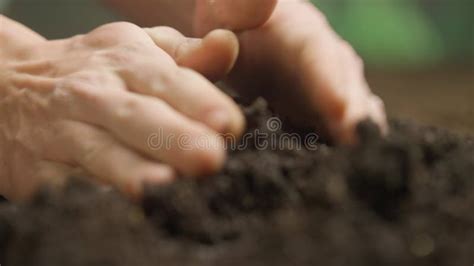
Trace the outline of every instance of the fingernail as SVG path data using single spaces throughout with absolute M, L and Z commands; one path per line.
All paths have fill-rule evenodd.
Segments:
M 220 133 L 225 133 L 228 129 L 230 121 L 230 118 L 229 113 L 223 110 L 216 110 L 211 112 L 210 112 L 206 118 L 206 124 L 216 131 Z

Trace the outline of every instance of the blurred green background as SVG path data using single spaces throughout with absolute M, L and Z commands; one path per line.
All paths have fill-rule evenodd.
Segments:
M 326 13 L 331 23 L 342 36 L 355 46 L 356 50 L 360 53 L 369 65 L 405 67 L 420 67 L 447 62 L 452 63 L 472 64 L 474 60 L 474 0 L 312 0 L 313 3 Z M 50 38 L 60 38 L 87 31 L 101 24 L 121 19 L 92 0 L 0 0 L 0 8 L 9 16 L 20 21 L 44 35 Z
M 352 43 L 369 63 L 380 65 L 404 65 L 421 66 L 442 62 L 461 62 L 472 63 L 474 59 L 474 1 L 469 0 L 330 0 L 312 0 L 318 7 L 326 13 L 331 23 L 342 36 Z

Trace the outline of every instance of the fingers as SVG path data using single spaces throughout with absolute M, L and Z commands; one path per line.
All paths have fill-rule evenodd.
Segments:
M 32 163 L 27 166 L 29 167 L 24 167 L 24 161 L 21 162 L 21 165 L 13 165 L 13 171 L 9 173 L 15 178 L 15 182 L 20 185 L 11 186 L 7 191 L 2 191 L 2 195 L 12 201 L 18 201 L 18 202 L 30 200 L 40 188 L 47 186 L 53 188 L 57 187 L 63 184 L 64 181 L 67 176 L 75 170 L 72 167 L 66 164 L 46 160 L 34 161 L 33 158 L 27 158 L 32 160 L 24 160 Z
M 326 44 L 327 46 L 326 50 L 331 49 L 333 51 L 328 51 L 323 55 L 311 57 L 319 60 L 313 63 L 308 71 L 317 71 L 319 78 L 312 83 L 320 89 L 316 92 L 317 97 L 315 97 L 321 113 L 324 115 L 328 128 L 334 139 L 341 143 L 348 144 L 352 144 L 357 142 L 356 128 L 359 123 L 367 119 L 371 120 L 379 126 L 382 132 L 386 132 L 387 128 L 386 118 L 383 103 L 377 96 L 373 95 L 364 77 L 363 63 L 353 49 L 345 42 L 338 39 L 333 39 L 329 36 Z
M 133 42 L 115 46 L 99 53 L 97 62 L 106 62 L 119 76 L 125 83 L 127 89 L 138 93 L 160 98 L 176 110 L 191 118 L 204 124 L 217 132 L 238 135 L 243 131 L 244 123 L 243 115 L 232 99 L 224 94 L 210 82 L 196 72 L 177 66 L 171 56 L 155 45 L 153 41 L 140 27 L 139 30 L 149 42 L 140 39 L 138 43 Z M 225 31 L 215 31 L 202 41 L 202 45 L 196 48 L 188 45 L 186 39 L 180 34 L 168 28 L 156 28 L 147 30 L 153 37 L 155 41 L 176 58 L 189 66 L 199 66 L 203 72 L 220 75 L 216 72 L 230 68 L 235 61 L 236 53 L 235 35 Z M 113 24 L 108 26 L 104 26 L 93 32 L 107 31 L 121 29 L 126 32 L 136 30 L 135 26 L 120 24 Z M 209 49 L 219 50 L 214 46 L 219 46 L 223 54 L 227 54 L 227 58 L 221 57 L 213 59 L 205 53 L 212 54 Z M 102 39 L 88 38 L 87 42 L 89 45 L 98 43 L 103 44 Z M 102 90 L 105 85 L 100 82 L 93 89 Z M 211 63 L 199 62 L 205 58 L 216 61 Z M 231 45 L 219 45 L 228 41 Z M 115 37 L 120 40 L 126 37 Z M 218 63 L 220 59 L 224 63 Z M 227 47 L 231 47 L 230 52 Z
M 382 99 L 376 95 L 372 95 L 369 100 L 369 118 L 373 121 L 378 125 L 379 125 L 381 130 L 382 134 L 386 135 L 388 133 L 389 129 L 386 112 L 385 109 L 385 105 Z
M 105 129 L 122 143 L 151 159 L 162 162 L 178 170 L 181 174 L 189 176 L 201 176 L 216 172 L 221 168 L 224 162 L 225 156 L 222 140 L 216 133 L 200 123 L 186 117 L 171 107 L 162 100 L 156 98 L 123 91 L 116 91 L 112 92 L 97 88 L 93 89 L 85 89 L 80 86 L 76 88 L 70 86 L 66 93 L 73 94 L 65 97 L 75 99 L 71 101 L 63 100 L 61 108 L 67 116 Z
M 199 37 L 206 34 L 210 31 L 217 28 L 224 28 L 236 31 L 246 30 L 258 27 L 267 21 L 271 15 L 276 5 L 277 0 L 241 0 L 237 1 L 233 0 L 197 0 L 196 7 L 196 28 L 195 30 Z
M 143 71 L 137 72 L 135 68 L 124 72 L 123 76 L 130 90 L 143 94 L 152 96 L 163 100 L 177 111 L 192 119 L 200 122 L 219 133 L 230 133 L 238 136 L 242 133 L 245 126 L 245 120 L 240 110 L 233 100 L 222 92 L 214 85 L 194 71 L 187 69 L 170 66 L 162 71 L 155 71 L 163 67 L 156 61 L 147 66 L 142 67 Z
M 241 85 L 239 89 L 252 96 L 256 94 L 256 89 L 261 88 L 260 94 L 266 96 L 276 110 L 285 115 L 295 123 L 306 127 L 312 125 L 320 130 L 326 131 L 336 142 L 345 143 L 353 143 L 357 140 L 356 127 L 359 122 L 368 118 L 373 119 L 382 129 L 386 128 L 386 120 L 382 102 L 371 93 L 368 85 L 365 80 L 362 62 L 352 48 L 342 41 L 332 29 L 323 14 L 307 1 L 289 1 L 280 1 L 268 25 L 252 31 L 246 31 L 239 35 L 241 54 L 235 70 L 232 74 L 232 80 L 237 85 Z M 251 82 L 255 77 L 254 73 L 263 69 L 271 74 L 259 82 Z M 246 85 L 245 81 L 250 82 L 250 86 Z
M 211 32 L 202 39 L 187 38 L 177 31 L 168 27 L 156 27 L 154 28 L 148 28 L 144 29 L 153 40 L 157 46 L 166 51 L 176 62 L 179 66 L 190 68 L 198 72 L 211 80 L 219 80 L 229 73 L 234 65 L 238 55 L 238 42 L 237 38 L 232 32 L 224 30 L 215 30 Z
M 56 187 L 62 186 L 66 182 L 66 178 L 77 172 L 77 169 L 70 165 L 63 163 L 43 160 L 38 163 L 35 168 L 36 175 L 41 184 L 45 184 Z
M 372 119 L 385 132 L 387 128 L 386 117 L 382 102 L 371 91 L 365 79 L 363 62 L 351 46 L 340 38 L 331 28 L 323 14 L 310 5 L 285 5 L 281 4 L 275 14 L 280 19 L 287 21 L 293 21 L 281 25 L 282 29 L 289 31 L 294 30 L 291 35 L 293 41 L 301 44 L 296 55 L 301 65 L 298 79 L 302 80 L 302 92 L 307 96 L 308 102 L 323 120 L 323 124 L 335 141 L 344 144 L 353 144 L 357 142 L 356 128 L 359 123 L 367 119 Z M 291 15 L 296 13 L 300 16 Z
M 143 187 L 145 183 L 159 184 L 168 183 L 174 179 L 175 174 L 171 167 L 146 159 L 136 152 L 124 146 L 103 130 L 78 122 L 64 122 L 62 127 L 64 131 L 62 134 L 64 143 L 68 143 L 68 156 L 75 164 L 79 165 L 91 175 L 101 181 L 112 185 L 122 192 L 134 199 L 139 199 L 143 191 Z

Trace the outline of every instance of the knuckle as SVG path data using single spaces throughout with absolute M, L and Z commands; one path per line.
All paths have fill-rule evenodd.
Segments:
M 144 54 L 144 52 L 148 52 L 149 48 L 144 45 L 143 43 L 133 41 L 135 42 L 131 42 L 125 43 L 117 47 L 118 52 L 130 55 L 137 55 Z
M 67 48 L 71 50 L 79 49 L 83 47 L 84 44 L 87 44 L 90 38 L 89 37 L 88 39 L 89 35 L 79 34 L 77 35 L 75 35 L 66 40 Z
M 137 56 L 134 56 L 130 49 L 121 46 L 104 52 L 103 55 L 107 61 L 115 65 L 132 64 Z
M 115 32 L 128 32 L 133 33 L 131 32 L 141 31 L 141 28 L 138 26 L 134 24 L 129 22 L 122 21 L 120 22 L 115 22 L 107 24 L 103 26 L 102 26 L 104 30 L 107 30 Z
M 102 49 L 100 50 L 91 51 L 89 55 L 88 55 L 86 59 L 88 63 L 93 66 L 103 65 L 105 63 L 104 56 L 104 51 L 107 51 L 107 49 L 103 50 Z
M 169 90 L 171 89 L 175 89 L 179 86 L 180 86 L 182 80 L 184 80 L 187 78 L 184 76 L 180 74 L 182 74 L 180 69 L 172 65 L 169 66 L 169 67 L 161 69 L 161 72 L 154 74 L 158 76 L 158 80 L 160 84 L 155 84 L 154 83 L 155 87 L 159 87 L 161 88 L 161 92 L 164 93 Z
M 63 98 L 68 98 L 75 102 L 79 99 L 79 102 L 96 103 L 100 103 L 104 98 L 103 91 L 99 87 L 103 82 L 101 81 L 105 78 L 98 72 L 93 72 L 89 73 L 85 73 L 74 77 L 67 78 L 58 86 L 59 92 L 54 95 L 57 97 Z
M 146 33 L 138 26 L 132 23 L 126 22 L 116 22 L 104 25 L 96 29 L 89 34 L 85 36 L 84 40 L 87 44 L 91 46 L 104 47 L 115 46 L 122 43 L 135 42 L 147 40 L 146 38 Z
M 122 44 L 103 52 L 102 55 L 107 61 L 114 65 L 134 65 L 145 60 L 150 60 L 147 58 L 145 58 L 145 54 L 147 54 L 148 48 L 139 42 L 131 42 Z
M 140 113 L 140 108 L 142 108 L 142 105 L 138 99 L 134 97 L 127 97 L 123 100 L 123 104 L 118 105 L 116 112 L 117 120 L 124 124 L 129 122 L 133 119 L 135 119 L 137 113 Z
M 155 32 L 159 34 L 163 34 L 167 36 L 171 36 L 182 37 L 184 36 L 177 30 L 171 27 L 167 26 L 158 26 L 160 27 L 151 28 L 152 32 Z

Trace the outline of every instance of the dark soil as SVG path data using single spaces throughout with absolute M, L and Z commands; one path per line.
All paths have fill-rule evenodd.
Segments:
M 134 206 L 115 192 L 106 192 L 75 178 L 63 191 L 43 191 L 31 203 L 18 206 L 5 203 L 0 212 L 0 261 L 2 266 L 129 265 L 205 266 L 210 265 L 240 266 L 373 265 L 428 265 L 465 266 L 474 264 L 474 143 L 472 139 L 457 136 L 442 130 L 394 120 L 391 124 L 392 130 L 388 137 L 382 139 L 375 127 L 368 123 L 360 124 L 361 144 L 354 148 L 333 147 L 320 143 L 318 150 L 292 149 L 290 141 L 280 150 L 258 150 L 254 147 L 232 153 L 223 173 L 202 180 L 184 179 L 167 187 L 148 187 L 143 206 Z M 264 132 L 266 123 L 271 115 L 262 101 L 258 101 L 246 110 L 251 132 L 257 128 Z

